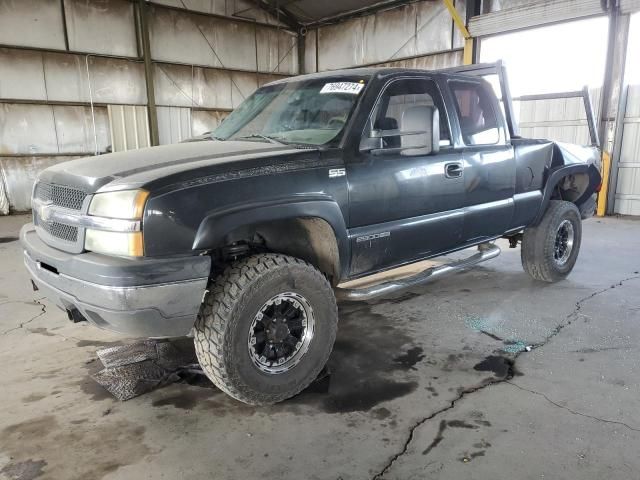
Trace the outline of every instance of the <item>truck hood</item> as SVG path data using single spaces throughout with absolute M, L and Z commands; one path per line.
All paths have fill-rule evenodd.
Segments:
M 119 190 L 129 188 L 137 188 L 158 178 L 203 166 L 219 166 L 223 169 L 239 163 L 298 152 L 301 151 L 291 146 L 274 144 L 257 141 L 216 141 L 206 140 L 167 145 L 89 157 L 61 163 L 43 170 L 38 177 L 39 181 L 75 187 L 89 194 L 101 191 Z

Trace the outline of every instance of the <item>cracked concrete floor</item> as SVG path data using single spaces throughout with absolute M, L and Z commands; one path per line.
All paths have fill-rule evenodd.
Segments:
M 0 479 L 95 479 L 164 478 L 445 479 L 636 478 L 640 469 L 640 351 L 640 221 L 611 218 L 585 221 L 583 247 L 575 270 L 567 280 L 552 286 L 531 281 L 521 269 L 518 249 L 510 251 L 504 243 L 502 256 L 477 268 L 377 303 L 341 305 L 338 339 L 330 363 L 332 373 L 328 386 L 320 385 L 283 404 L 267 408 L 247 407 L 206 386 L 175 384 L 123 403 L 111 398 L 87 376 L 96 369 L 95 350 L 129 340 L 88 326 L 69 324 L 64 314 L 30 290 L 18 243 L 12 240 L 27 217 L 0 218 L 0 363 L 3 367 L 0 394 Z

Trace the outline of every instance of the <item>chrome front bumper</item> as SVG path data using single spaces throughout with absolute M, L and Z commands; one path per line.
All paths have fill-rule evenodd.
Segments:
M 99 327 L 131 336 L 158 337 L 187 335 L 194 323 L 206 288 L 210 269 L 210 258 L 205 256 L 193 256 L 159 259 L 132 259 L 106 256 L 92 253 L 72 254 L 55 249 L 42 242 L 31 225 L 24 226 L 20 236 L 24 251 L 24 262 L 36 286 L 50 300 L 69 313 L 71 318 L 78 312 L 88 321 Z

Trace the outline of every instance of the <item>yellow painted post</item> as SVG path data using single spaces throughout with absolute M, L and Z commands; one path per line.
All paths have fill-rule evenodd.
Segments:
M 443 0 L 444 3 L 457 27 L 465 40 L 463 56 L 463 61 L 464 65 L 469 65 L 473 63 L 473 40 L 463 20 L 455 7 L 452 0 Z
M 463 64 L 465 65 L 469 65 L 473 64 L 473 39 L 468 37 L 465 41 L 463 55 Z
M 609 177 L 610 177 L 611 161 L 610 155 L 606 151 L 602 151 L 602 168 L 601 172 L 602 176 L 602 185 L 597 197 L 597 204 L 596 215 L 600 217 L 605 216 L 608 189 Z

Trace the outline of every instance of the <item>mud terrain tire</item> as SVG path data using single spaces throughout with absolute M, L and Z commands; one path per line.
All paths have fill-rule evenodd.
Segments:
M 524 270 L 534 279 L 547 282 L 556 282 L 565 278 L 572 270 L 576 262 L 580 248 L 582 233 L 581 214 L 574 203 L 552 199 L 540 223 L 536 226 L 525 229 L 523 236 L 521 252 L 521 259 Z
M 205 373 L 216 386 L 237 400 L 252 405 L 263 405 L 276 403 L 298 394 L 316 378 L 327 361 L 335 340 L 338 316 L 335 297 L 331 286 L 323 274 L 307 262 L 293 257 L 277 254 L 259 254 L 233 262 L 222 273 L 212 280 L 202 305 L 195 327 L 195 348 L 200 363 Z M 301 332 L 312 332 L 303 353 L 296 358 L 292 352 L 307 340 Z M 265 371 L 280 368 L 279 361 L 287 368 L 287 362 L 297 360 L 286 370 L 277 372 Z M 291 359 L 285 362 L 286 352 L 292 353 Z M 273 365 L 264 355 L 275 358 Z M 297 324 L 289 325 L 291 315 Z M 302 337 L 297 344 L 294 335 Z M 280 338 L 274 334 L 279 327 Z M 259 354 L 258 345 L 265 347 Z M 297 327 L 304 321 L 307 327 Z M 277 322 L 286 324 L 286 329 Z M 262 340 L 256 344 L 256 337 Z M 267 331 L 271 336 L 266 340 Z M 289 346 L 283 346 L 289 340 Z

